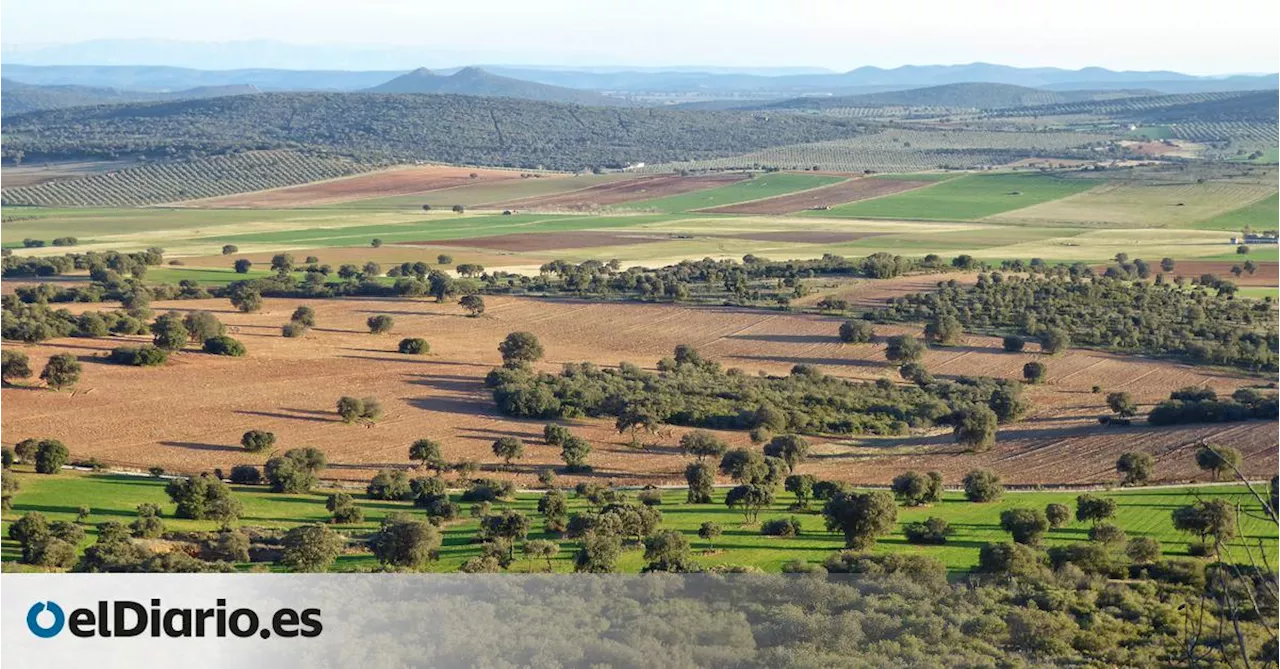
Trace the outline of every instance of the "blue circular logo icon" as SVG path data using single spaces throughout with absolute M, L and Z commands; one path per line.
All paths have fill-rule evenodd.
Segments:
M 64 628 L 65 616 L 61 606 L 49 600 L 49 602 L 38 602 L 32 605 L 28 612 L 26 621 L 29 629 L 36 636 L 42 638 L 50 638 L 56 635 Z M 48 626 L 42 625 L 39 619 L 41 614 L 47 610 L 53 617 L 52 623 Z

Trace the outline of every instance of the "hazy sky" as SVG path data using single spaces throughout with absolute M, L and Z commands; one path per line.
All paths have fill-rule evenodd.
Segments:
M 1095 65 L 1118 69 L 1168 69 L 1192 73 L 1273 72 L 1279 69 L 1276 33 L 1280 20 L 1280 3 L 1275 0 L 1219 0 L 1215 2 L 1176 0 L 1072 0 L 1066 3 L 1019 0 L 551 0 L 217 0 L 5 0 L 0 30 L 6 52 L 23 45 L 138 38 L 204 41 L 275 40 L 292 43 L 373 47 L 412 46 L 440 57 L 432 66 L 486 62 L 562 65 L 810 65 L 845 70 L 864 65 L 947 64 L 981 61 L 1023 66 L 1081 67 Z

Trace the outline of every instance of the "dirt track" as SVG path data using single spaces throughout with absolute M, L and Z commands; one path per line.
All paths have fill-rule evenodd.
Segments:
M 407 466 L 407 444 L 422 436 L 442 439 L 447 459 L 497 464 L 489 445 L 499 436 L 514 435 L 527 440 L 526 456 L 513 471 L 494 472 L 532 486 L 537 468 L 560 464 L 557 451 L 540 443 L 541 423 L 498 416 L 482 378 L 500 360 L 495 346 L 510 330 L 529 330 L 541 337 L 548 354 L 541 367 L 552 372 L 565 362 L 587 360 L 610 366 L 626 359 L 650 368 L 680 342 L 694 344 L 706 356 L 751 372 L 785 373 L 797 362 L 817 365 L 828 373 L 857 378 L 897 378 L 884 361 L 882 343 L 842 346 L 833 335 L 840 319 L 727 308 L 695 309 L 669 305 L 604 304 L 491 297 L 485 317 L 465 318 L 458 306 L 417 300 L 365 299 L 307 301 L 268 299 L 263 312 L 247 315 L 231 311 L 225 300 L 155 304 L 156 310 L 201 308 L 214 311 L 250 349 L 244 359 L 217 358 L 192 351 L 157 369 L 125 368 L 95 359 L 122 342 L 118 339 L 63 339 L 25 348 L 37 370 L 51 353 L 73 352 L 84 361 L 84 378 L 74 393 L 17 388 L 3 389 L 5 443 L 35 436 L 62 438 L 77 459 L 94 456 L 113 464 L 184 471 L 266 461 L 267 454 L 247 455 L 237 445 L 248 428 L 275 431 L 281 447 L 314 446 L 324 449 L 332 463 L 326 477 L 365 481 L 380 466 Z M 1028 420 L 1001 430 L 997 449 L 982 455 L 959 454 L 947 434 L 897 439 L 817 439 L 813 456 L 800 471 L 857 482 L 884 483 L 906 468 L 940 469 L 951 483 L 976 466 L 992 466 L 1011 483 L 1088 483 L 1109 480 L 1118 453 L 1138 447 L 1156 455 L 1159 479 L 1184 480 L 1198 475 L 1190 451 L 1196 439 L 1207 438 L 1242 448 L 1249 473 L 1269 476 L 1277 468 L 1274 421 L 1172 428 L 1100 428 L 1093 418 L 1103 411 L 1103 395 L 1089 392 L 1092 385 L 1131 392 L 1145 405 L 1163 398 L 1175 387 L 1204 384 L 1228 393 L 1250 381 L 1232 374 L 1183 365 L 1083 351 L 1046 359 L 1033 353 L 1003 354 L 996 338 L 970 336 L 956 347 L 928 351 L 923 362 L 935 375 L 985 374 L 1017 379 L 1025 362 L 1043 358 L 1049 366 L 1048 384 L 1027 390 L 1038 409 Z M 595 477 L 622 483 L 680 483 L 685 462 L 673 448 L 679 429 L 648 452 L 629 448 L 607 420 L 579 421 L 573 429 L 592 441 Z M 370 428 L 340 424 L 332 409 L 341 395 L 377 396 L 386 408 L 386 419 Z M 284 339 L 278 331 L 297 305 L 314 306 L 320 323 L 303 339 Z M 394 353 L 397 340 L 421 335 L 431 342 L 432 355 L 415 358 Z M 363 321 L 377 313 L 393 314 L 397 323 L 391 335 L 369 335 Z M 744 433 L 723 433 L 733 444 L 747 445 Z M 881 336 L 910 330 L 882 327 Z

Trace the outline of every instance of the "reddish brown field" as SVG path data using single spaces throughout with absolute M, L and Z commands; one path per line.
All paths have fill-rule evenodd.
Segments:
M 586 210 L 619 203 L 663 197 L 712 188 L 744 180 L 746 176 L 739 174 L 715 174 L 703 176 L 686 177 L 670 175 L 639 176 L 635 178 L 595 186 L 571 192 L 528 198 L 492 205 L 493 208 L 524 210 L 548 210 L 555 211 Z
M 1173 275 L 1197 278 L 1203 274 L 1210 273 L 1229 280 L 1243 286 L 1277 286 L 1280 282 L 1280 263 L 1264 260 L 1264 258 L 1275 258 L 1275 246 L 1269 247 L 1256 247 L 1254 253 L 1239 256 L 1238 261 L 1200 261 L 1180 260 L 1175 263 Z M 1255 274 L 1243 273 L 1238 279 L 1231 274 L 1231 268 L 1236 265 L 1243 266 L 1244 262 L 1251 259 L 1258 265 Z
M 227 208 L 287 208 L 334 204 L 349 201 L 390 196 L 409 195 L 478 183 L 520 178 L 517 171 L 447 166 L 414 166 L 403 167 L 327 181 L 257 192 L 188 202 L 188 206 Z
M 882 344 L 842 345 L 834 337 L 839 318 L 724 308 L 689 308 L 671 305 L 609 304 L 489 297 L 485 316 L 467 319 L 457 305 L 405 299 L 268 300 L 262 313 L 232 312 L 224 300 L 154 304 L 155 309 L 209 309 L 249 348 L 244 359 L 218 358 L 193 351 L 176 355 L 166 366 L 151 369 L 120 367 L 100 360 L 120 339 L 63 339 L 22 348 L 38 370 L 52 353 L 72 352 L 84 362 L 83 378 L 75 391 L 53 392 L 36 388 L 4 388 L 4 443 L 42 435 L 64 440 L 75 458 L 96 457 L 113 465 L 186 471 L 265 461 L 269 454 L 249 455 L 237 445 L 244 430 L 263 429 L 276 433 L 281 448 L 315 446 L 325 450 L 331 463 L 325 477 L 360 481 L 385 466 L 407 467 L 407 445 L 422 436 L 441 439 L 448 460 L 477 460 L 494 473 L 531 486 L 538 468 L 560 465 L 558 450 L 541 444 L 542 421 L 514 420 L 497 414 L 483 377 L 499 360 L 497 344 L 509 331 L 528 330 L 540 337 L 548 356 L 538 366 L 551 372 L 567 361 L 592 361 L 606 366 L 629 360 L 650 368 L 678 344 L 687 343 L 726 365 L 781 375 L 798 363 L 815 364 L 827 373 L 853 378 L 898 378 L 884 360 Z M 1230 373 L 1167 362 L 1079 350 L 1048 359 L 1034 353 L 1004 354 L 996 338 L 969 336 L 959 346 L 928 351 L 923 362 L 935 375 L 990 375 L 1016 379 L 1027 360 L 1043 359 L 1049 367 L 1048 383 L 1027 389 L 1037 408 L 1026 421 L 1001 429 L 995 450 L 977 455 L 959 453 L 946 433 L 898 439 L 855 438 L 815 439 L 814 454 L 800 471 L 861 483 L 884 483 L 904 469 L 941 470 L 952 483 L 973 467 L 992 467 L 1011 483 L 1094 483 L 1112 480 L 1114 459 L 1125 450 L 1140 449 L 1156 455 L 1158 479 L 1183 480 L 1198 477 L 1189 449 L 1204 437 L 1242 449 L 1249 473 L 1268 477 L 1277 470 L 1276 423 L 1264 422 L 1165 428 L 1102 428 L 1093 419 L 1104 411 L 1104 395 L 1089 392 L 1094 383 L 1108 391 L 1126 390 L 1148 406 L 1182 385 L 1207 385 L 1225 394 L 1254 381 Z M 620 483 L 681 483 L 685 462 L 673 446 L 683 430 L 674 429 L 649 450 L 631 449 L 607 420 L 574 421 L 573 429 L 594 443 L 595 477 Z M 385 408 L 385 419 L 370 428 L 340 423 L 332 408 L 341 395 L 379 397 Z M 526 456 L 512 471 L 499 468 L 490 448 L 496 438 L 510 434 L 527 440 Z M 306 303 L 316 309 L 318 325 L 304 338 L 284 339 L 278 332 L 296 306 Z M 396 342 L 406 336 L 423 336 L 432 344 L 430 356 L 403 356 L 395 352 Z M 368 335 L 364 320 L 382 312 L 397 319 L 392 335 Z M 723 433 L 733 444 L 748 445 L 743 433 Z M 881 337 L 910 329 L 881 327 Z
M 771 198 L 701 210 L 708 213 L 769 215 L 790 213 L 823 207 L 829 207 L 905 191 L 929 185 L 931 182 L 887 179 L 857 178 L 824 187 Z
M 353 264 L 362 265 L 369 260 L 379 263 L 385 270 L 400 263 L 422 261 L 433 267 L 437 267 L 437 256 L 442 253 L 452 256 L 455 264 L 464 263 L 476 263 L 489 267 L 497 267 L 516 262 L 509 254 L 476 250 L 462 250 L 440 242 L 384 244 L 380 247 L 325 247 L 310 249 L 289 250 L 297 265 L 302 265 L 307 257 L 314 256 L 323 264 L 328 264 L 335 268 L 342 264 Z M 233 255 L 214 255 L 185 258 L 181 260 L 189 267 L 232 267 L 236 259 L 247 258 L 256 265 L 269 265 L 275 252 L 239 253 Z M 539 264 L 543 261 L 535 256 L 522 256 L 517 260 L 522 264 Z

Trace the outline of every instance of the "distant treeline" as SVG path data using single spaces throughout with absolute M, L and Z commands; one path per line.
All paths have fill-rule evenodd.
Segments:
M 893 298 L 886 307 L 868 313 L 867 318 L 882 322 L 957 321 L 970 331 L 1016 333 L 1035 337 L 1052 328 L 1067 332 L 1072 345 L 1093 346 L 1136 353 L 1184 356 L 1198 362 L 1236 366 L 1253 371 L 1277 369 L 1277 329 L 1272 302 L 1237 300 L 1212 277 L 1196 280 L 1192 286 L 1164 282 L 1159 276 L 1154 283 L 1095 275 L 1085 266 L 1041 266 L 1048 274 L 1027 276 L 1007 275 L 997 272 L 979 275 L 976 285 L 965 287 L 953 281 L 941 282 L 937 291 Z

